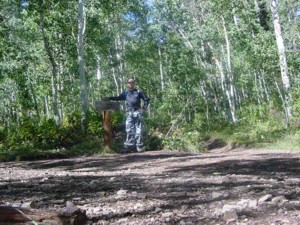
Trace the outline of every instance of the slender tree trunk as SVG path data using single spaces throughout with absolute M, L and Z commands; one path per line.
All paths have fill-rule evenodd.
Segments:
M 261 107 L 262 103 L 261 90 L 259 78 L 259 75 L 257 71 L 255 71 L 255 86 L 257 97 L 257 98 L 258 103 Z
M 286 120 L 286 124 L 287 128 L 290 124 L 290 122 L 292 115 L 292 99 L 290 91 L 290 82 L 288 74 L 288 68 L 285 51 L 285 47 L 281 31 L 281 27 L 277 6 L 276 0 L 270 0 L 271 9 L 273 17 L 274 28 L 275 34 L 278 50 L 280 65 L 281 73 L 281 77 L 283 84 L 284 89 L 283 98 L 283 103 L 285 111 Z
M 113 66 L 111 67 L 111 71 L 114 81 L 114 82 L 116 86 L 117 95 L 119 95 L 121 91 L 119 85 L 119 83 L 116 76 L 115 67 Z M 109 57 L 110 59 L 110 64 L 113 65 L 113 57 L 111 53 Z
M 47 119 L 49 118 L 49 112 L 48 101 L 48 97 L 46 94 L 43 99 L 44 103 L 44 118 Z
M 83 131 L 86 131 L 86 119 L 88 110 L 87 95 L 87 84 L 85 70 L 84 46 L 84 41 L 85 25 L 85 21 L 84 8 L 85 0 L 78 0 L 78 15 L 79 13 L 78 22 L 78 59 L 79 67 L 80 81 L 81 97 L 82 117 L 82 125 Z
M 29 67 L 27 64 L 26 69 L 26 76 L 29 83 L 31 92 L 33 97 L 34 105 L 34 107 L 36 111 L 36 115 L 39 120 L 40 120 L 40 115 L 38 106 L 37 99 L 34 88 L 33 87 L 32 82 L 29 76 Z
M 224 94 L 222 95 L 226 96 L 228 104 L 229 105 L 232 122 L 235 115 L 233 110 L 231 109 L 235 109 L 230 93 L 230 90 L 227 83 L 226 84 L 225 76 L 222 64 L 219 60 L 215 58 L 215 61 L 221 77 L 221 87 Z M 226 106 L 225 110 L 228 111 L 227 108 L 228 106 Z
M 163 68 L 163 64 L 161 63 L 163 63 L 161 51 L 161 47 L 159 46 L 158 46 L 159 62 L 160 77 L 161 89 L 163 92 L 164 90 L 164 77 Z
M 101 79 L 103 75 L 102 74 L 100 61 L 101 61 L 100 55 L 95 55 L 96 59 L 96 66 L 97 64 L 96 73 L 96 80 L 100 80 Z
M 264 91 L 264 93 L 266 97 L 267 102 L 271 101 L 270 100 L 269 91 L 268 90 L 264 76 L 264 71 L 261 72 L 262 76 L 261 75 L 262 79 L 262 83 Z
M 125 77 L 124 73 L 125 69 L 125 65 L 123 57 L 124 53 L 124 44 L 122 39 L 123 38 L 119 36 L 121 35 L 117 35 L 116 44 L 116 48 L 117 52 L 116 56 L 119 67 L 118 65 L 118 73 L 120 78 L 121 76 L 121 80 L 124 81 L 124 77 Z M 123 81 L 122 83 L 124 83 Z
M 92 88 L 95 94 L 95 97 L 99 99 L 101 98 L 100 89 L 101 91 L 101 80 L 103 76 L 103 74 L 101 66 L 101 59 L 100 55 L 95 54 L 97 55 L 95 55 L 96 61 L 96 72 L 95 76 L 96 88 Z
M 281 91 L 277 81 L 275 80 L 277 79 L 274 79 L 276 87 L 278 91 L 279 96 L 281 99 L 284 105 L 284 93 L 281 92 L 283 91 Z M 287 114 L 286 107 L 285 108 L 283 104 L 283 107 L 285 115 Z
M 40 11 L 40 27 L 42 34 L 44 45 L 45 49 L 51 64 L 52 68 L 52 80 L 51 78 L 52 86 L 52 105 L 56 124 L 59 124 L 61 120 L 59 111 L 58 106 L 58 94 L 57 83 L 58 71 L 58 67 L 56 62 L 53 56 L 52 51 L 50 47 L 49 42 L 47 38 L 45 33 L 44 22 L 44 9 L 43 0 L 41 0 L 39 1 Z
M 229 91 L 227 88 L 228 93 L 228 97 L 232 121 L 235 125 L 238 122 L 236 114 L 236 98 L 235 94 L 236 92 L 234 82 L 233 75 L 231 67 L 231 57 L 230 44 L 228 34 L 225 23 L 225 20 L 222 16 L 223 28 L 226 44 L 227 62 L 227 74 L 229 86 Z
M 205 83 L 206 82 L 202 81 L 200 83 L 200 89 L 202 93 L 203 98 L 206 106 L 206 119 L 208 128 L 210 126 L 209 115 L 209 104 L 207 95 L 209 95 L 206 92 L 204 86 L 205 88 Z

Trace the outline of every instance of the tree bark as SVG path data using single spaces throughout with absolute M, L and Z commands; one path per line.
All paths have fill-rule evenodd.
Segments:
M 82 127 L 84 132 L 86 129 L 86 119 L 88 111 L 87 94 L 87 84 L 85 70 L 84 46 L 84 41 L 85 25 L 85 21 L 84 8 L 85 0 L 78 0 L 78 15 L 79 13 L 78 22 L 78 61 L 79 65 L 80 83 L 81 97 L 82 117 Z
M 290 91 L 290 82 L 288 74 L 288 68 L 285 51 L 285 47 L 281 31 L 281 27 L 277 6 L 276 0 L 270 0 L 271 9 L 273 17 L 274 28 L 276 40 L 277 45 L 281 72 L 281 77 L 283 85 L 284 91 L 283 99 L 284 111 L 285 109 L 286 124 L 287 128 L 290 124 L 290 122 L 292 115 L 292 99 Z
M 231 57 L 230 44 L 228 35 L 225 23 L 225 20 L 223 16 L 222 15 L 223 29 L 226 43 L 227 61 L 227 72 L 229 84 L 229 90 L 227 87 L 227 93 L 229 104 L 232 120 L 233 123 L 236 124 L 238 122 L 236 114 L 236 103 L 235 88 L 232 70 L 231 67 Z
M 158 46 L 159 62 L 160 77 L 161 89 L 163 92 L 164 90 L 164 78 L 163 67 L 163 63 L 161 51 L 161 47 L 159 46 Z
M 57 83 L 58 71 L 58 67 L 53 55 L 49 42 L 46 36 L 44 24 L 44 7 L 43 0 L 41 0 L 39 1 L 40 11 L 40 27 L 42 34 L 44 46 L 50 62 L 52 66 L 52 80 L 51 78 L 52 86 L 52 103 L 55 120 L 57 124 L 59 124 L 61 119 L 58 107 L 58 92 Z
M 33 99 L 34 103 L 34 107 L 36 111 L 36 115 L 40 121 L 40 115 L 37 101 L 37 97 L 35 91 L 33 87 L 32 82 L 29 76 L 29 65 L 26 65 L 26 77 L 29 83 L 31 92 L 32 94 Z

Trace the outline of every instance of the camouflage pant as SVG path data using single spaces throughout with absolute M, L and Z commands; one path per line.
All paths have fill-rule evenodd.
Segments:
M 128 113 L 127 111 L 126 124 L 126 131 L 127 135 L 126 140 L 124 144 L 125 147 L 138 146 L 136 147 L 141 148 L 143 147 L 142 136 L 142 126 L 143 128 L 142 121 L 142 113 L 138 111 L 129 111 Z

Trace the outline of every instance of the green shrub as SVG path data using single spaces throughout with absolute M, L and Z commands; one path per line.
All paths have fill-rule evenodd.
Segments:
M 169 136 L 164 138 L 163 141 L 164 148 L 168 149 L 184 151 L 195 152 L 201 152 L 206 151 L 206 148 L 204 144 L 204 140 L 207 136 L 198 131 L 191 128 L 180 128 L 182 129 L 177 129 Z

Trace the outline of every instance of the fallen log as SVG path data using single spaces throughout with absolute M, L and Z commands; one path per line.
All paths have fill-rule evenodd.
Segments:
M 27 225 L 31 224 L 36 225 L 84 225 L 87 221 L 87 217 L 85 212 L 74 205 L 70 204 L 58 212 L 50 210 L 34 209 L 24 208 L 20 207 L 4 206 L 0 206 L 0 225 Z
M 18 207 L 4 206 L 0 206 L 0 224 L 3 225 L 15 225 L 32 224 L 36 224 L 41 225 L 45 224 L 58 225 L 64 225 L 61 221 L 59 217 L 59 213 L 52 211 L 39 210 L 35 210 L 31 209 Z
M 25 223 L 31 220 L 22 214 L 22 211 L 24 214 L 28 214 L 28 210 L 26 209 L 16 208 L 8 206 L 0 206 L 0 224 L 17 223 Z

